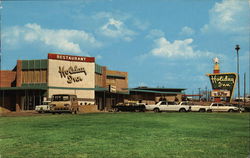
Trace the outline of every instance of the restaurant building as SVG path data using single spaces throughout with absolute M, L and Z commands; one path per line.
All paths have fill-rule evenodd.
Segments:
M 74 56 L 70 55 L 56 54 L 49 53 L 47 59 L 35 60 L 17 60 L 17 64 L 13 70 L 0 70 L 0 110 L 19 111 L 30 110 L 34 110 L 36 105 L 42 104 L 43 101 L 50 100 L 53 94 L 73 94 L 77 95 L 80 105 L 95 105 L 100 110 L 107 110 L 117 103 L 131 100 L 135 100 L 140 102 L 151 103 L 155 102 L 164 97 L 173 100 L 180 99 L 184 89 L 148 88 L 128 88 L 128 72 L 109 70 L 106 66 L 102 66 L 95 63 L 95 58 L 93 57 Z

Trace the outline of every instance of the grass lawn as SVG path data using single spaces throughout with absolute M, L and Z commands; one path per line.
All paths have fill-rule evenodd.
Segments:
M 97 113 L 95 114 L 88 114 L 72 115 L 68 114 L 56 115 L 46 114 L 42 116 L 4 117 L 0 117 L 0 158 L 7 158 L 24 157 L 27 158 L 52 157 L 93 158 L 156 158 L 179 157 L 216 157 L 229 157 L 246 158 L 249 154 L 249 113 L 153 113 Z

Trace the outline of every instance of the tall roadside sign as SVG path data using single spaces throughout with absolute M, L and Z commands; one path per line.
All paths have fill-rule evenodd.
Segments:
M 235 84 L 237 80 L 237 74 L 235 73 L 220 73 L 219 64 L 219 60 L 218 58 L 214 58 L 214 73 L 210 74 L 207 74 L 210 80 L 212 88 L 211 96 L 215 98 L 213 99 L 217 102 L 221 102 L 221 98 L 226 98 L 226 102 L 227 101 L 231 102 L 234 92 Z
M 234 90 L 236 84 L 235 84 L 237 80 L 237 74 L 235 73 L 218 73 L 214 74 L 206 74 L 209 76 L 213 91 L 212 92 L 211 96 L 217 98 L 227 98 L 226 100 L 231 102 Z

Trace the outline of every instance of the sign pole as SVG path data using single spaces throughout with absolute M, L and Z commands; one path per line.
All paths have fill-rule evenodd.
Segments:
M 244 73 L 244 107 L 246 103 L 246 73 Z
M 240 81 L 239 68 L 239 53 L 238 52 L 240 48 L 239 45 L 236 45 L 235 49 L 237 52 L 237 67 L 238 81 L 238 105 L 239 107 L 240 93 Z

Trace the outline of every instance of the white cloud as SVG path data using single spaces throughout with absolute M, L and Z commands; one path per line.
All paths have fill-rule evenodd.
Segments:
M 92 18 L 93 19 L 99 21 L 105 20 L 114 19 L 125 22 L 125 21 L 129 23 L 131 27 L 132 26 L 135 27 L 137 29 L 145 31 L 149 26 L 150 25 L 149 22 L 139 19 L 130 14 L 126 12 L 116 11 L 113 12 L 98 12 L 91 16 Z
M 151 39 L 162 37 L 166 35 L 165 34 L 163 31 L 157 29 L 153 29 L 151 30 L 150 30 L 149 34 L 145 37 Z
M 100 47 L 101 43 L 96 40 L 93 35 L 89 34 L 82 30 L 74 30 L 60 29 L 56 30 L 52 29 L 46 29 L 41 27 L 40 25 L 34 23 L 32 24 L 26 24 L 26 25 L 22 27 L 18 26 L 12 27 L 6 30 L 3 35 L 3 41 L 10 45 L 17 45 L 22 42 L 31 43 L 37 42 L 56 51 L 68 52 L 73 53 L 84 53 L 84 52 L 81 47 Z
M 189 36 L 193 35 L 195 32 L 193 29 L 187 26 L 183 27 L 180 33 L 180 35 L 184 35 Z
M 201 29 L 202 33 L 213 31 L 218 31 L 222 32 L 231 33 L 249 32 L 250 27 L 249 26 L 250 19 L 249 2 L 244 0 L 224 0 L 220 3 L 216 3 L 210 11 L 209 14 L 209 19 L 210 17 L 209 23 L 204 25 Z
M 191 45 L 194 39 L 190 38 L 183 40 L 176 40 L 173 42 L 172 43 L 165 38 L 166 37 L 162 37 L 160 38 L 155 40 L 155 48 L 150 51 L 150 54 L 157 56 L 173 58 L 189 58 L 207 56 L 214 56 L 215 54 L 210 52 L 197 50 L 194 50 L 193 46 Z
M 100 28 L 100 33 L 105 36 L 107 37 L 114 38 L 118 38 L 122 39 L 126 41 L 130 41 L 134 39 L 132 38 L 136 33 L 133 31 L 127 28 L 126 27 L 123 23 L 123 22 L 119 20 L 115 20 L 114 18 L 109 18 L 109 21 L 104 25 Z

